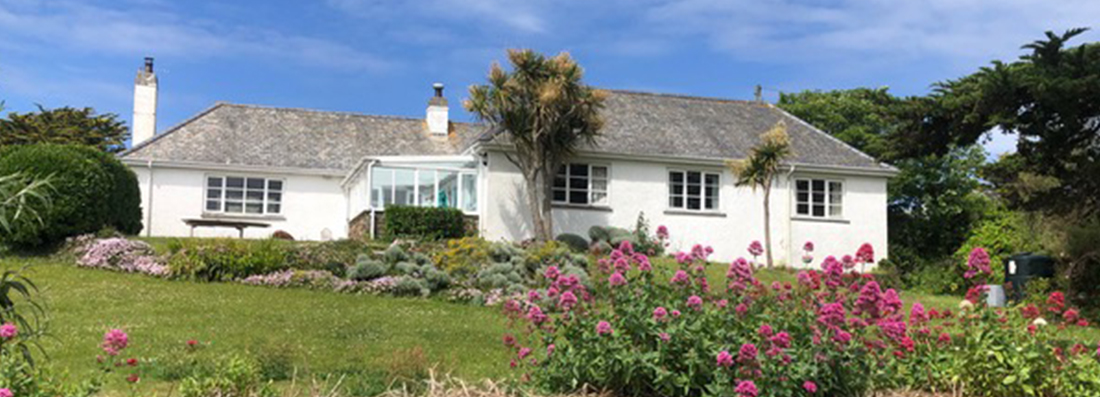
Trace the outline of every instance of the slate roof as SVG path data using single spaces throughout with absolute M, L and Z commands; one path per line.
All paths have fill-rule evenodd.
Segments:
M 481 124 L 452 122 L 452 133 L 446 138 L 431 136 L 422 119 L 229 104 L 219 104 L 123 154 L 127 158 L 258 166 L 289 167 L 350 171 L 365 156 L 458 154 L 474 143 L 507 144 L 507 135 L 494 133 Z M 779 120 L 786 120 L 792 145 L 791 163 L 824 166 L 861 168 L 878 171 L 894 171 L 893 167 L 883 164 L 768 103 L 615 90 L 610 90 L 604 113 L 606 125 L 594 151 L 624 155 L 657 156 L 698 159 L 745 158 L 761 136 Z
M 450 134 L 446 137 L 431 135 L 422 119 L 246 105 L 220 103 L 122 154 L 125 159 L 153 160 L 328 170 L 350 171 L 364 156 L 427 155 L 447 155 L 460 153 L 485 128 L 476 124 L 452 122 Z
M 851 167 L 890 171 L 895 168 L 879 163 L 874 159 L 778 108 L 769 103 L 617 90 L 608 90 L 610 94 L 605 103 L 604 115 L 605 125 L 595 147 L 588 150 L 626 155 L 657 156 L 703 159 L 737 159 L 747 157 L 752 147 L 760 142 L 760 135 L 770 129 L 780 120 L 786 120 L 793 153 L 788 162 L 811 165 Z M 487 133 L 478 139 L 484 142 L 507 144 L 507 135 Z

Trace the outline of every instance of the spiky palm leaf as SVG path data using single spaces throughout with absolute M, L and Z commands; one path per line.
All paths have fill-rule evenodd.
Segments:
M 49 205 L 48 192 L 50 188 L 49 178 L 36 179 L 27 177 L 21 174 L 14 174 L 10 175 L 0 175 L 0 231 L 11 232 L 16 224 L 23 222 L 37 222 L 41 220 L 39 212 Z

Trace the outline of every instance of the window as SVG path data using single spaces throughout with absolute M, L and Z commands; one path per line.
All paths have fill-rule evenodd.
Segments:
M 387 167 L 378 166 L 373 168 L 371 174 L 371 185 L 370 202 L 373 208 L 382 209 L 388 205 L 397 205 L 457 208 L 469 213 L 477 212 L 477 192 L 476 173 L 460 170 L 421 168 Z
M 819 179 L 797 179 L 796 184 L 796 215 L 823 218 L 841 218 L 843 214 L 843 182 L 839 181 Z
M 276 179 L 259 178 L 232 176 L 208 176 L 206 184 L 206 196 L 205 211 L 222 213 L 260 215 L 281 213 L 281 209 L 283 189 L 283 181 Z
M 555 203 L 577 204 L 584 205 L 608 205 L 608 181 L 609 171 L 607 166 L 578 163 L 563 165 L 558 171 L 553 181 L 552 200 Z
M 720 174 L 710 172 L 670 170 L 668 182 L 669 190 L 669 208 L 696 211 L 717 211 L 719 207 Z

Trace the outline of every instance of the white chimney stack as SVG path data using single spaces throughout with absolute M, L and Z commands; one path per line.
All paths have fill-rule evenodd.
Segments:
M 152 138 L 156 132 L 156 113 L 158 96 L 157 89 L 157 78 L 153 69 L 153 57 L 146 57 L 144 65 L 137 73 L 135 80 L 131 147 L 135 146 Z
M 447 101 L 443 95 L 444 84 L 436 82 L 433 86 L 435 94 L 429 101 L 426 113 L 426 121 L 430 132 L 434 135 L 447 135 L 449 124 L 449 110 Z

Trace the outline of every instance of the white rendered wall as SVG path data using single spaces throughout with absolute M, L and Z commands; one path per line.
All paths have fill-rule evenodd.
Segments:
M 748 257 L 747 247 L 752 240 L 763 240 L 763 193 L 746 187 L 734 187 L 731 173 L 718 164 L 707 167 L 636 161 L 584 159 L 577 161 L 610 165 L 609 209 L 569 208 L 557 207 L 553 210 L 555 233 L 573 233 L 587 237 L 587 231 L 593 224 L 633 228 L 639 214 L 643 211 L 653 232 L 659 224 L 671 229 L 671 251 L 688 250 L 695 243 L 713 246 L 715 252 L 711 259 L 727 262 L 742 256 Z M 843 176 L 829 175 L 833 179 L 845 180 L 844 222 L 811 221 L 792 219 L 791 197 L 786 174 L 773 187 L 771 198 L 772 241 L 775 261 L 800 266 L 802 244 L 809 239 L 817 245 L 815 265 L 827 255 L 853 254 L 862 242 L 870 242 L 876 250 L 876 258 L 884 257 L 886 253 L 886 177 Z M 488 239 L 521 240 L 532 236 L 522 177 L 516 168 L 500 153 L 490 152 L 481 225 L 484 237 Z M 668 192 L 667 179 L 670 168 L 721 172 L 720 214 L 686 214 L 667 210 Z M 791 177 L 807 176 L 796 171 Z
M 141 235 L 186 237 L 190 235 L 192 229 L 184 223 L 183 219 L 213 219 L 203 213 L 205 198 L 204 184 L 206 175 L 222 175 L 275 178 L 284 180 L 281 214 L 277 216 L 256 217 L 239 215 L 231 218 L 235 220 L 251 220 L 271 224 L 269 228 L 248 228 L 245 232 L 246 238 L 267 238 L 276 230 L 288 231 L 296 240 L 321 240 L 326 228 L 334 239 L 347 238 L 347 213 L 348 203 L 340 186 L 341 176 L 294 175 L 247 172 L 237 172 L 176 168 L 161 168 L 154 163 L 151 187 L 149 169 L 143 165 L 131 165 L 138 178 L 142 195 L 143 223 L 146 228 Z M 194 230 L 195 237 L 237 237 L 237 229 L 199 227 Z

